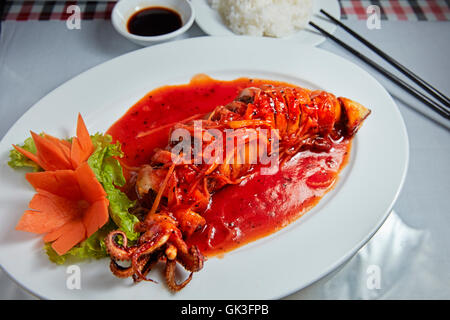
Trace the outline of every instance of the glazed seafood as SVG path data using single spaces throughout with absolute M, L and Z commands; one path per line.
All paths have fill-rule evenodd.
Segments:
M 122 278 L 131 276 L 135 281 L 150 280 L 147 275 L 157 261 L 166 261 L 165 278 L 169 288 L 175 291 L 181 290 L 192 279 L 192 273 L 201 270 L 205 259 L 201 251 L 195 244 L 189 245 L 186 240 L 206 227 L 204 213 L 211 204 L 213 195 L 228 186 L 239 184 L 273 165 L 273 161 L 261 163 L 261 153 L 272 159 L 276 158 L 275 169 L 282 166 L 294 156 L 307 150 L 320 153 L 330 151 L 335 141 L 352 138 L 370 113 L 369 109 L 352 100 L 323 91 L 312 91 L 298 87 L 267 85 L 244 88 L 232 103 L 217 106 L 212 112 L 187 118 L 171 126 L 167 148 L 155 150 L 150 162 L 136 169 L 136 173 L 131 180 L 132 192 L 139 202 L 136 210 L 143 214 L 141 220 L 134 229 L 142 234 L 134 245 L 128 245 L 128 239 L 122 231 L 112 231 L 105 240 L 111 260 L 110 268 L 114 275 Z M 178 261 L 191 275 L 180 284 L 175 279 L 175 268 Z M 226 147 L 229 139 L 236 142 L 231 149 Z M 128 266 L 121 265 L 119 261 L 130 261 Z M 179 132 L 188 133 L 189 139 Z

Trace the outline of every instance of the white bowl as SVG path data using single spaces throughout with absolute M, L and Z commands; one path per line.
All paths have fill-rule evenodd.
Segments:
M 115 6 L 112 12 L 111 20 L 113 25 L 117 32 L 131 41 L 139 45 L 146 46 L 159 42 L 167 41 L 176 37 L 187 31 L 193 24 L 195 17 L 194 9 L 189 0 L 120 0 Z M 165 7 L 174 10 L 180 14 L 182 21 L 182 27 L 172 32 L 157 36 L 140 36 L 132 34 L 128 31 L 127 24 L 130 17 L 136 12 L 149 7 Z

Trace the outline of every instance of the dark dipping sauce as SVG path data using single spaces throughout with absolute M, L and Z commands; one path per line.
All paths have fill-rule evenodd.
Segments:
M 132 34 L 140 36 L 157 36 L 170 33 L 182 27 L 182 20 L 180 15 L 175 11 L 171 9 L 163 7 L 150 7 L 141 10 L 133 14 L 129 19 L 127 25 L 128 31 Z
M 237 185 L 229 185 L 213 194 L 211 204 L 202 215 L 206 220 L 206 225 L 185 241 L 190 245 L 197 245 L 204 255 L 209 256 L 219 255 L 280 230 L 300 217 L 317 204 L 322 197 L 333 188 L 340 172 L 347 162 L 351 147 L 351 140 L 343 139 L 334 143 L 330 151 L 315 153 L 307 150 L 299 153 L 290 160 L 274 175 L 264 175 L 256 174 Z M 127 169 L 149 163 L 155 148 L 163 148 L 168 144 L 170 128 L 177 122 L 197 114 L 204 114 L 210 112 L 218 105 L 224 105 L 234 100 L 240 91 L 247 87 L 269 84 L 287 86 L 294 85 L 276 81 L 244 78 L 228 81 L 215 80 L 204 75 L 196 75 L 189 84 L 160 87 L 150 92 L 138 102 L 107 131 L 115 141 L 120 141 L 125 155 L 120 161 L 124 167 L 125 175 L 129 176 Z

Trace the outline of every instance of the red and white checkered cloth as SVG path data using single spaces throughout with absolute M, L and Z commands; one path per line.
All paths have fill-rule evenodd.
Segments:
M 13 20 L 17 21 L 38 20 L 66 20 L 74 12 L 67 13 L 67 9 L 72 5 L 76 5 L 80 7 L 81 17 L 84 20 L 102 19 L 109 20 L 116 1 L 34 1 L 4 1 L 4 8 L 2 16 L 2 20 Z
M 404 21 L 446 21 L 450 20 L 450 0 L 374 0 L 340 0 L 342 19 L 364 20 L 368 18 L 367 8 L 372 5 L 378 5 L 380 8 L 380 12 L 381 20 Z
M 380 7 L 381 20 L 420 21 L 446 21 L 450 20 L 450 0 L 340 0 L 342 19 L 365 20 L 368 15 L 366 9 L 372 5 L 376 5 Z M 17 21 L 38 20 L 66 20 L 68 17 L 67 8 L 71 5 L 78 5 L 81 10 L 81 16 L 83 20 L 102 19 L 110 19 L 111 13 L 116 1 L 10 1 L 0 0 L 0 9 L 2 20 L 13 20 Z

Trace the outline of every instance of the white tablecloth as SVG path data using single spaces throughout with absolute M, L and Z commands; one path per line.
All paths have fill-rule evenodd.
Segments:
M 405 185 L 395 206 L 396 214 L 392 214 L 380 230 L 359 253 L 342 268 L 307 288 L 286 298 L 291 299 L 371 299 L 375 298 L 398 299 L 416 298 L 421 299 L 450 299 L 450 293 L 450 145 L 449 122 L 441 119 L 412 97 L 329 41 L 325 41 L 320 47 L 348 58 L 361 65 L 375 76 L 387 89 L 395 99 L 405 120 L 410 140 L 410 165 Z M 81 72 L 110 59 L 139 48 L 114 32 L 109 20 L 82 21 L 82 30 L 67 30 L 65 22 L 53 21 L 3 22 L 0 41 L 0 139 L 7 131 L 22 114 L 44 95 Z M 347 21 L 346 23 L 443 91 L 446 95 L 450 95 L 449 73 L 450 69 L 450 22 L 383 22 L 380 30 L 367 30 L 365 21 Z M 32 299 L 33 297 L 20 288 L 0 270 L 0 299 Z M 343 31 L 339 29 L 336 34 L 376 60 L 381 61 Z M 195 24 L 182 38 L 205 35 Z M 378 272 L 380 283 L 368 283 L 373 272 Z M 373 265 L 380 269 L 374 271 Z

